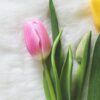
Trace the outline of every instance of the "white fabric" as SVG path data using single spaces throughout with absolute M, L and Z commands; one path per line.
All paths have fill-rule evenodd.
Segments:
M 36 18 L 36 17 L 42 20 L 45 25 L 47 29 L 49 34 L 51 34 L 50 20 L 49 15 L 48 0 L 0 0 L 0 100 L 45 100 L 44 91 L 43 93 L 42 74 L 42 67 L 41 63 L 32 59 L 32 58 L 27 51 L 24 43 L 23 36 L 23 31 L 22 27 L 25 20 L 29 19 Z M 92 40 L 95 40 L 96 35 L 96 31 L 93 23 L 90 11 L 89 6 L 88 0 L 54 0 L 54 2 L 56 9 L 59 21 L 60 26 L 64 31 L 62 37 L 62 42 L 64 50 L 66 50 L 68 45 L 71 44 L 75 56 L 75 51 L 81 37 L 90 30 L 92 30 L 94 35 Z M 92 44 L 94 44 L 94 41 L 92 41 Z

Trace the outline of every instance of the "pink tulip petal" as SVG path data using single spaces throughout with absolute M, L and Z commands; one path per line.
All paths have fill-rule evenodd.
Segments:
M 24 27 L 24 36 L 26 44 L 28 50 L 32 56 L 41 55 L 40 41 L 40 40 L 36 32 L 33 28 L 33 26 L 31 22 L 29 22 L 25 24 Z
M 50 52 L 51 47 L 51 43 L 47 32 L 44 26 L 41 21 L 37 20 L 34 20 L 33 23 L 35 29 L 36 29 L 40 39 L 41 43 L 42 53 L 44 57 L 48 55 Z
M 36 19 L 29 21 L 26 23 L 25 22 L 24 29 L 24 36 L 26 44 L 26 46 L 28 50 L 33 57 L 37 59 L 44 59 L 49 55 L 51 47 L 51 42 L 49 38 L 48 34 L 44 26 L 40 20 Z

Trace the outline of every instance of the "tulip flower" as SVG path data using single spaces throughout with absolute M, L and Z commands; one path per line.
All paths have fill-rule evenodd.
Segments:
M 44 59 L 49 55 L 51 48 L 51 42 L 48 34 L 44 26 L 41 21 L 37 19 L 32 19 L 34 20 L 27 21 L 24 25 L 24 37 L 26 45 L 27 48 L 29 52 L 33 57 L 33 58 L 38 59 Z
M 100 32 L 100 0 L 90 0 L 90 4 L 91 10 L 93 16 L 94 22 L 99 32 Z

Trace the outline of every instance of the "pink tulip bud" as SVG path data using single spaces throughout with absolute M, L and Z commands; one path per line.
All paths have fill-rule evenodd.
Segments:
M 26 46 L 30 54 L 36 59 L 44 59 L 49 55 L 51 48 L 51 42 L 47 32 L 44 26 L 40 20 L 36 19 L 33 20 L 29 21 L 27 21 L 24 25 L 24 35 Z

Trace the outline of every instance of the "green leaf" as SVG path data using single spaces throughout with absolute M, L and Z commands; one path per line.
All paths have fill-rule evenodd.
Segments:
M 56 91 L 54 84 L 54 80 L 53 82 L 54 78 L 53 71 L 51 61 L 51 52 L 50 54 L 46 60 L 45 59 L 46 65 L 47 67 L 48 65 L 48 70 L 50 74 L 50 76 L 54 90 L 55 93 Z
M 62 68 L 60 80 L 61 82 L 61 87 L 63 98 L 63 100 L 72 100 L 71 97 L 72 83 L 72 73 L 73 59 L 71 47 L 69 47 L 68 51 L 64 64 Z
M 56 92 L 56 94 L 57 100 L 62 100 L 61 90 L 60 86 L 60 82 L 57 71 L 56 67 L 55 56 L 56 51 L 58 43 L 59 43 L 62 32 L 61 31 L 54 42 L 52 49 L 51 57 L 52 67 L 54 78 L 53 82 L 55 86 Z
M 55 8 L 52 0 L 49 0 L 49 6 L 51 18 L 51 22 L 52 30 L 53 41 L 55 41 L 56 37 L 58 36 L 59 32 L 58 20 L 56 14 Z
M 100 35 L 99 35 L 95 45 L 94 53 L 93 56 L 92 65 L 90 77 L 89 84 L 88 98 L 88 100 L 100 100 Z
M 73 94 L 73 100 L 82 100 L 82 96 L 83 88 L 85 83 L 86 73 L 87 75 L 87 70 L 89 66 L 90 53 L 91 39 L 91 32 L 90 32 L 84 36 L 80 42 L 80 43 L 76 51 L 76 57 L 78 64 L 79 64 L 77 73 L 75 78 L 74 85 L 75 89 L 74 87 L 74 94 L 73 92 L 74 96 Z
M 56 14 L 55 8 L 53 2 L 53 0 L 49 0 L 49 6 L 51 18 L 51 22 L 52 34 L 53 40 L 54 42 L 59 33 L 59 29 L 58 20 Z M 60 76 L 61 71 L 63 63 L 64 56 L 62 51 L 61 42 L 62 41 L 59 41 L 57 47 L 55 55 L 56 62 L 55 60 L 57 67 L 58 76 Z
M 47 100 L 52 100 L 56 100 L 56 96 L 55 95 L 54 90 L 50 76 L 48 69 L 45 62 L 44 61 L 42 62 L 44 66 L 43 80 L 44 85 L 44 89 Z M 50 99 L 50 98 L 51 98 L 52 99 Z

